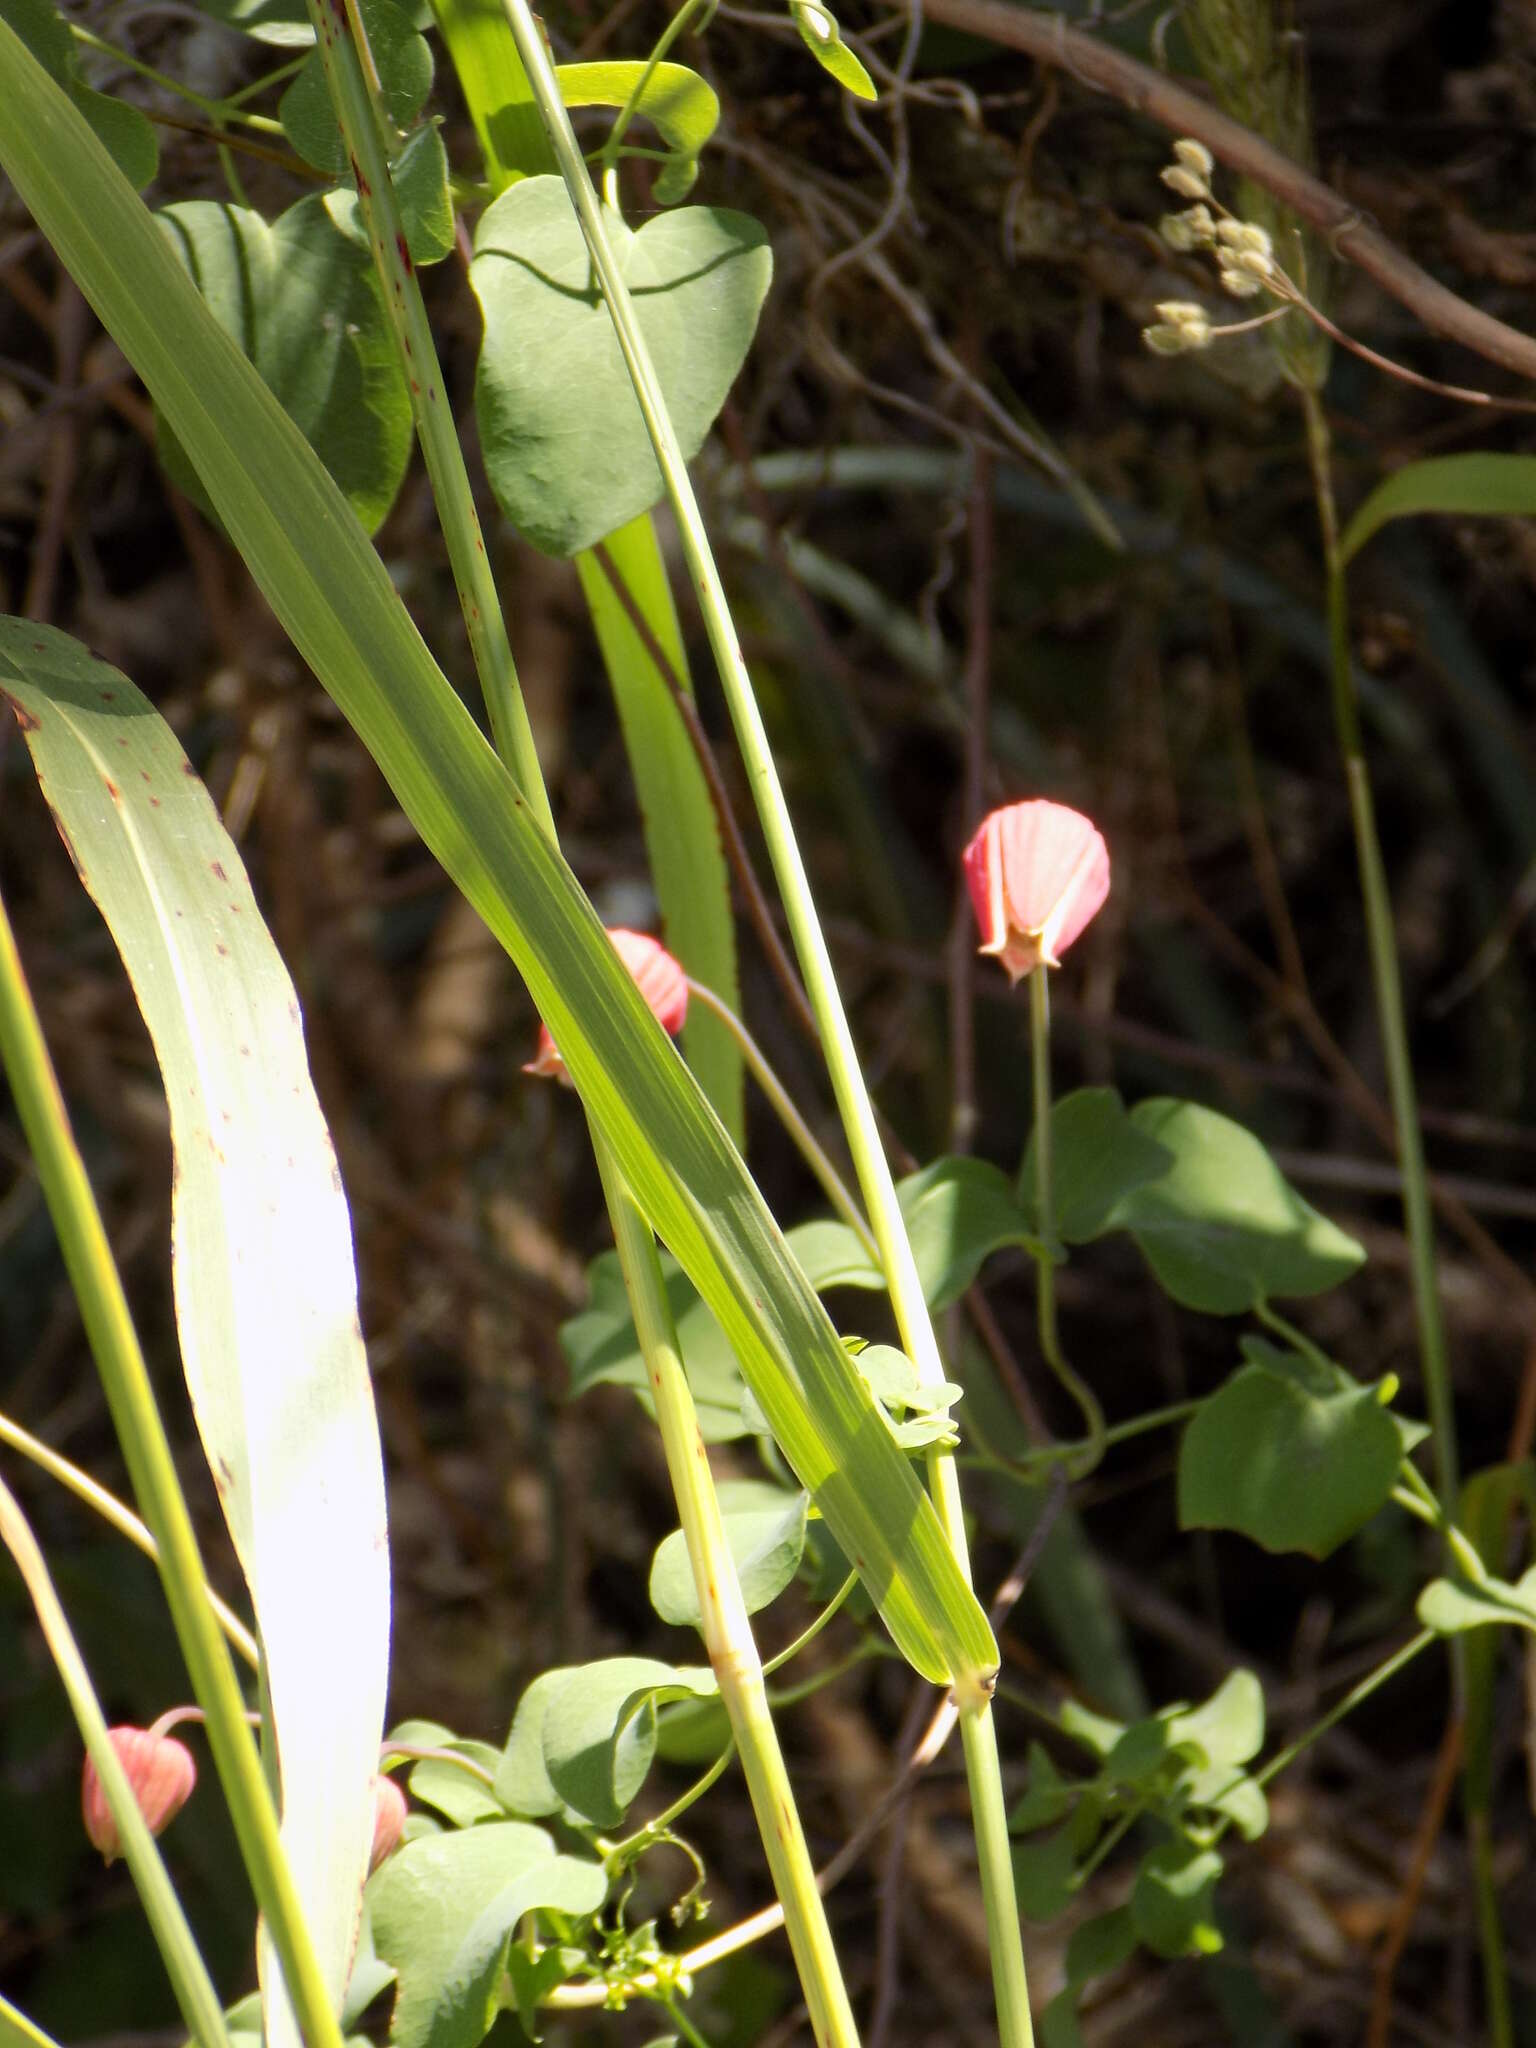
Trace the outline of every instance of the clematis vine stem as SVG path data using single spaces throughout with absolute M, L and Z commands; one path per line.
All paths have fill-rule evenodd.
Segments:
M 1034 1121 L 1034 1191 L 1037 1231 L 1043 1249 L 1036 1254 L 1038 1335 L 1043 1358 L 1083 1415 L 1087 1437 L 1069 1467 L 1074 1478 L 1084 1477 L 1099 1465 L 1107 1443 L 1103 1409 L 1087 1383 L 1072 1369 L 1061 1349 L 1057 1319 L 1055 1281 L 1056 1223 L 1055 1214 L 1048 969 L 1042 962 L 1028 976 Z

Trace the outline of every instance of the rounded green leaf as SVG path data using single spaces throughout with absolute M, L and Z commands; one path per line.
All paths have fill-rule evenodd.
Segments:
M 1511 1625 L 1536 1630 L 1536 1566 L 1530 1567 L 1515 1584 L 1494 1578 L 1481 1585 L 1442 1578 L 1431 1582 L 1418 1597 L 1417 1613 L 1422 1625 L 1446 1636 L 1493 1625 Z
M 237 343 L 327 467 L 366 529 L 377 528 L 397 495 L 411 453 L 412 429 L 409 395 L 394 355 L 368 252 L 339 229 L 329 214 L 324 195 L 311 194 L 270 225 L 256 212 L 214 200 L 178 202 L 155 216 L 219 323 Z M 202 499 L 188 455 L 161 420 L 160 453 L 174 479 Z
M 560 178 L 539 176 L 514 184 L 481 216 L 470 278 L 483 308 L 485 329 L 476 384 L 476 409 L 487 472 L 504 513 L 527 539 L 547 553 L 568 557 L 590 547 L 662 498 L 663 483 L 607 310 L 596 290 L 581 230 Z M 658 216 L 633 232 L 611 211 L 606 222 L 685 457 L 696 455 L 745 359 L 771 275 L 771 254 L 762 225 L 744 214 L 694 206 Z
M 1263 1744 L 1265 1724 L 1264 1696 L 1258 1678 L 1250 1671 L 1240 1668 L 1232 1672 L 1203 1705 L 1172 1715 L 1167 1722 L 1170 1744 L 1193 1744 L 1209 1766 L 1239 1766 L 1253 1759 Z
M 1039 1249 L 1029 1221 L 1015 1199 L 1011 1182 L 994 1164 L 970 1156 L 942 1156 L 900 1182 L 897 1191 L 926 1300 L 937 1311 L 949 1306 L 964 1293 L 991 1252 L 1010 1246 Z
M 664 1289 L 674 1323 L 679 1352 L 696 1409 L 700 1432 L 706 1442 L 727 1442 L 751 1433 L 743 1412 L 743 1378 L 733 1350 L 715 1318 L 669 1253 L 661 1255 Z M 559 1342 L 567 1363 L 573 1396 L 598 1383 L 631 1387 L 651 1414 L 655 1408 L 616 1252 L 601 1253 L 588 1269 L 589 1307 L 560 1326 Z
M 768 1480 L 722 1480 L 717 1489 L 726 1541 L 735 1564 L 747 1614 L 756 1613 L 770 1604 L 794 1580 L 805 1545 L 808 1495 L 802 1491 L 792 1493 Z M 661 1619 L 671 1624 L 702 1627 L 702 1616 L 683 1530 L 678 1529 L 662 1540 L 654 1556 L 649 1583 L 650 1602 Z
M 1077 1849 L 1070 1823 L 1049 1834 L 1013 1846 L 1012 1857 L 1019 1909 L 1026 1918 L 1040 1923 L 1055 1920 L 1071 1901 L 1073 1876 L 1077 1859 Z
M 1069 1938 L 1066 1955 L 1066 1970 L 1069 1984 L 1080 1986 L 1119 1967 L 1136 1950 L 1138 1938 L 1133 1915 L 1128 1905 L 1097 1915 L 1076 1927 Z
M 1214 1888 L 1223 1868 L 1222 1858 L 1212 1849 L 1197 1849 L 1181 1839 L 1154 1848 L 1141 1862 L 1133 1888 L 1131 1911 L 1137 1938 L 1156 1954 L 1169 1959 L 1192 1954 L 1214 1954 L 1224 1946 L 1213 1919 Z
M 1064 1096 L 1053 1105 L 1051 1120 L 1056 1230 L 1064 1244 L 1086 1243 L 1113 1226 L 1109 1220 L 1118 1202 L 1169 1169 L 1173 1156 L 1139 1127 L 1128 1114 L 1116 1089 L 1087 1087 Z M 1035 1141 L 1032 1133 L 1019 1179 L 1020 1205 L 1032 1227 L 1037 1226 L 1034 1214 Z
M 1374 1516 L 1392 1492 L 1400 1457 L 1399 1435 L 1392 1418 L 1371 1388 L 1322 1393 L 1258 1365 L 1247 1365 L 1202 1405 L 1183 1435 L 1178 1463 L 1178 1510 L 1181 1527 L 1231 1528 L 1272 1551 L 1300 1550 L 1321 1559 Z
M 1242 1126 L 1193 1102 L 1153 1097 L 1131 1111 L 1133 1126 L 1172 1155 L 1167 1170 L 1124 1193 L 1099 1227 L 1129 1229 L 1164 1289 L 1182 1305 L 1213 1314 L 1239 1314 L 1270 1298 L 1317 1294 L 1351 1277 L 1364 1259 L 1363 1247 L 1318 1213 L 1287 1183 L 1258 1139 Z
M 455 233 L 446 153 L 436 121 L 417 126 L 390 164 L 391 181 L 411 259 L 418 269 L 442 261 L 455 247 Z M 338 188 L 325 195 L 326 206 L 336 226 L 362 249 L 371 251 L 356 192 L 351 186 Z
M 83 81 L 73 36 L 51 0 L 0 0 L 0 15 L 71 99 L 134 187 L 139 190 L 151 182 L 158 170 L 158 143 L 153 125 L 142 111 L 117 98 L 95 91 Z
M 390 2033 L 391 2048 L 478 2048 L 501 2006 L 500 1984 L 509 1945 L 524 1915 L 542 1909 L 581 1918 L 598 1912 L 607 1895 L 607 1877 L 599 1862 L 558 1853 L 545 1830 L 513 1820 L 429 1836 L 408 1843 L 381 1867 L 367 1888 L 376 1953 L 398 1973 L 399 1990 Z
M 652 1659 L 620 1656 L 575 1668 L 549 1695 L 542 1724 L 544 1763 L 550 1782 L 566 1805 L 599 1828 L 618 1826 L 648 1774 L 656 1749 L 656 1705 L 664 1701 L 717 1694 L 715 1675 L 706 1668 L 673 1667 Z

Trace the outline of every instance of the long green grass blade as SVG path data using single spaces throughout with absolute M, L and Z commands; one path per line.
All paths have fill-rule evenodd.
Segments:
M 950 1554 L 933 1511 L 714 1114 L 624 970 L 587 901 L 421 641 L 382 563 L 328 477 L 234 344 L 217 328 L 147 214 L 78 116 L 9 30 L 0 25 L 0 95 L 29 118 L 0 125 L 0 161 L 65 264 L 148 386 L 198 468 L 212 502 L 286 631 L 364 740 L 409 817 L 516 962 L 636 1200 L 722 1323 L 780 1443 L 864 1579 L 901 1649 L 926 1675 L 977 1684 L 996 1668 L 996 1648 L 984 1615 Z
M 682 638 L 652 517 L 647 513 L 609 536 L 601 547 L 627 592 L 633 613 L 617 594 L 594 549 L 575 560 L 612 687 L 639 798 L 650 866 L 662 912 L 666 942 L 691 974 L 738 1014 L 741 1009 L 729 883 L 717 822 L 703 773 L 656 657 L 662 657 L 679 687 L 692 693 Z M 684 1051 L 694 1073 L 738 1149 L 744 1145 L 743 1062 L 735 1039 L 714 1014 L 695 1003 L 684 1029 Z
M 127 678 L 54 628 L 0 617 L 0 692 L 15 705 L 42 786 L 80 875 L 114 935 L 153 1041 L 168 1098 L 175 1169 L 171 1247 L 182 1360 L 202 1441 L 256 1611 L 281 1776 L 284 1846 L 334 2008 L 341 2008 L 371 1845 L 373 1788 L 388 1680 L 389 1598 L 382 1455 L 360 1329 L 349 1217 L 330 1138 L 310 1082 L 295 990 L 258 911 L 235 846 L 171 730 Z
M 1395 518 L 1427 514 L 1452 514 L 1482 516 L 1528 516 L 1536 511 L 1536 456 L 1478 451 L 1431 458 L 1404 465 L 1378 485 L 1357 510 L 1344 530 L 1339 546 L 1342 567 L 1386 524 Z

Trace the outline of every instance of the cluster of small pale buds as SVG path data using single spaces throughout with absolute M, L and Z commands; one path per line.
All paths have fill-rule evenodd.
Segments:
M 1183 211 L 1162 217 L 1160 232 L 1167 245 L 1179 253 L 1210 252 L 1215 261 L 1222 289 L 1235 298 L 1252 298 L 1267 289 L 1283 297 L 1286 282 L 1275 261 L 1271 237 L 1261 225 L 1233 218 L 1215 197 L 1210 183 L 1215 161 L 1205 145 L 1190 137 L 1174 142 L 1174 161 L 1161 172 L 1162 181 L 1181 197 L 1194 202 Z M 1206 310 L 1194 302 L 1168 301 L 1157 305 L 1158 323 L 1143 330 L 1143 341 L 1154 353 L 1170 355 L 1201 349 L 1230 329 L 1213 328 Z

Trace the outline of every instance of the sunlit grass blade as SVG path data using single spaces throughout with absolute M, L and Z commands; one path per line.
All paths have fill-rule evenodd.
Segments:
M 0 159 L 49 240 L 137 369 L 197 466 L 211 500 L 279 619 L 369 748 L 408 816 L 515 960 L 636 1200 L 720 1320 L 782 1446 L 875 1597 L 897 1642 L 921 1671 L 976 1687 L 996 1668 L 996 1648 L 984 1615 L 949 1551 L 934 1513 L 726 1135 L 619 961 L 585 898 L 421 641 L 382 563 L 321 466 L 233 343 L 216 327 L 150 218 L 64 98 L 0 23 L 0 92 L 30 109 L 28 121 L 0 126 Z
M 175 1166 L 171 1248 L 182 1360 L 202 1440 L 256 1610 L 281 1776 L 284 1845 L 335 2007 L 345 1990 L 372 1833 L 372 1794 L 388 1679 L 389 1587 L 381 1448 L 358 1318 L 350 1223 L 332 1145 L 312 1089 L 294 987 L 261 918 L 236 849 L 171 730 L 127 678 L 55 629 L 0 617 L 0 688 L 16 708 L 42 786 L 80 875 L 113 933 L 153 1041 L 168 1099 Z

